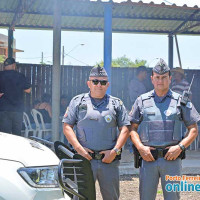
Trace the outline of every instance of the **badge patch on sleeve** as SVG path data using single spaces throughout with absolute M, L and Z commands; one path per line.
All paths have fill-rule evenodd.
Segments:
M 68 106 L 64 115 L 64 118 L 66 118 L 68 114 L 69 107 Z
M 130 112 L 129 111 L 129 115 L 132 115 L 133 113 L 134 107 L 132 105 L 132 108 Z
M 111 122 L 112 118 L 110 115 L 107 115 L 104 117 L 106 122 L 109 123 Z

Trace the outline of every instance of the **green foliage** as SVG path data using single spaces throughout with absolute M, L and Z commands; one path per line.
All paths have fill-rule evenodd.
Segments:
M 40 64 L 42 65 L 46 65 L 46 63 L 41 61 Z
M 6 57 L 4 55 L 0 55 L 0 63 L 3 63 L 5 61 Z
M 144 60 L 137 59 L 134 61 L 133 61 L 129 58 L 128 58 L 124 55 L 125 56 L 119 57 L 117 58 L 112 60 L 112 67 L 137 67 L 142 65 L 146 66 L 147 62 L 148 61 Z M 97 63 L 96 62 L 96 66 L 98 65 L 102 66 L 105 64 L 103 63 L 105 62 L 101 61 Z

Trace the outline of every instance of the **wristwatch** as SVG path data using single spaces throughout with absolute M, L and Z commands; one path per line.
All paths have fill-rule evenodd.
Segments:
M 112 149 L 116 152 L 116 155 L 120 155 L 121 153 L 121 149 L 115 148 Z
M 179 143 L 178 145 L 181 149 L 183 152 L 185 150 L 185 146 L 183 144 Z

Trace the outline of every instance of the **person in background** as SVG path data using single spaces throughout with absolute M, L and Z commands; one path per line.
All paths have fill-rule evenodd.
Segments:
M 11 133 L 17 135 L 21 135 L 23 117 L 24 105 L 24 93 L 30 93 L 31 91 L 31 85 L 27 78 L 23 74 L 16 71 L 16 63 L 14 58 L 7 58 L 4 62 L 4 71 L 0 71 L 0 131 L 2 132 Z
M 51 124 L 52 113 L 51 100 L 51 95 L 46 93 L 45 93 L 42 95 L 41 102 L 35 105 L 35 109 L 39 111 L 42 114 L 43 118 L 45 124 Z
M 60 102 L 60 116 L 64 116 L 67 106 L 68 102 L 67 100 L 67 96 L 65 95 L 61 95 Z
M 175 68 L 171 70 L 173 74 L 172 75 L 172 81 L 171 88 L 173 91 L 178 93 L 182 95 L 183 93 L 183 91 L 185 91 L 189 89 L 189 84 L 185 78 L 184 70 L 182 68 L 176 67 L 178 68 Z M 190 91 L 190 98 L 192 94 Z
M 129 95 L 131 103 L 132 106 L 133 104 L 137 98 L 137 97 L 146 92 L 147 92 L 146 88 L 144 84 L 145 83 L 143 83 L 146 78 L 147 74 L 147 70 L 145 66 L 139 66 L 136 71 L 136 78 L 135 78 L 130 81 L 129 88 L 128 87 L 129 91 Z

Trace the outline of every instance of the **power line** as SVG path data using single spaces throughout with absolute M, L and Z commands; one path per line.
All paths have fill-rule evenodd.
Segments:
M 90 66 L 90 65 L 75 58 L 69 55 L 66 55 L 77 61 L 88 66 Z

